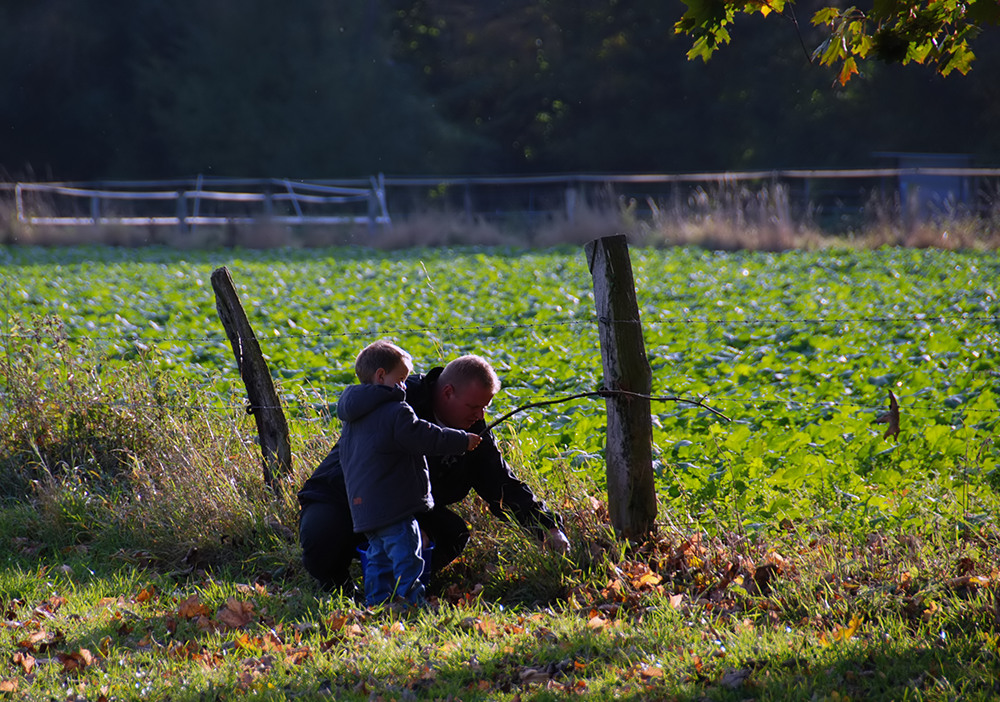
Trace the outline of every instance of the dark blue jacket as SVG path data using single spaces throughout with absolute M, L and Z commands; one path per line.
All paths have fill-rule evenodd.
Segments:
M 486 432 L 476 449 L 458 456 L 430 457 L 428 461 L 434 504 L 439 508 L 460 502 L 473 490 L 486 501 L 492 513 L 504 520 L 512 517 L 538 540 L 544 539 L 548 530 L 561 524 L 558 515 L 550 512 L 525 483 L 516 478 L 512 470 L 501 454 L 491 432 Z M 346 501 L 344 495 L 344 477 L 341 465 L 340 446 L 338 442 L 298 492 L 298 500 L 303 507 L 314 502 L 342 504 Z M 425 375 L 411 375 L 406 382 L 406 401 L 420 418 L 433 421 L 434 417 L 432 405 L 434 389 L 442 368 L 435 368 Z M 481 419 L 468 430 L 473 433 L 482 433 L 487 424 Z
M 362 384 L 347 387 L 337 403 L 337 414 L 344 424 L 340 440 L 340 458 L 355 532 L 362 533 L 377 530 L 418 513 L 430 510 L 434 505 L 425 455 L 463 454 L 469 445 L 466 431 L 440 427 L 418 418 L 411 407 L 404 402 L 404 393 L 401 388 L 372 384 Z

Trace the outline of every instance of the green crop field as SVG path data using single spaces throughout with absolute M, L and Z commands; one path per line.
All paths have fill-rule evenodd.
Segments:
M 861 531 L 889 523 L 929 527 L 943 520 L 994 521 L 1000 484 L 995 443 L 1000 392 L 1000 262 L 994 254 L 909 250 L 862 252 L 718 253 L 681 249 L 631 251 L 647 352 L 653 372 L 653 394 L 696 398 L 732 418 L 732 423 L 684 403 L 654 403 L 654 464 L 663 513 L 710 529 L 718 522 L 765 530 L 782 522 Z M 603 383 L 591 282 L 582 250 L 568 248 L 539 252 L 480 250 L 422 250 L 388 254 L 355 249 L 314 252 L 205 254 L 100 250 L 5 250 L 2 267 L 7 334 L 26 334 L 42 315 L 59 318 L 72 345 L 92 344 L 106 360 L 107 373 L 118 363 L 148 363 L 194 379 L 208 415 L 244 402 L 231 351 L 215 311 L 210 272 L 228 266 L 293 421 L 324 419 L 340 390 L 352 380 L 355 351 L 375 337 L 390 337 L 411 351 L 420 372 L 467 351 L 485 355 L 497 368 L 505 386 L 491 408 L 494 416 L 531 402 L 597 389 Z M 602 474 L 604 401 L 585 399 L 519 413 L 496 429 L 500 437 L 516 437 L 532 468 L 554 480 L 565 468 Z M 888 406 L 890 390 L 900 402 L 900 434 L 884 438 L 886 425 L 872 423 Z
M 658 504 L 657 532 L 642 544 L 625 544 L 613 536 L 604 502 L 604 400 L 588 397 L 518 412 L 494 430 L 514 469 L 564 517 L 572 548 L 568 558 L 542 553 L 517 530 L 503 527 L 472 498 L 457 507 L 473 528 L 469 548 L 441 574 L 439 609 L 405 613 L 369 610 L 318 589 L 299 566 L 294 491 L 339 435 L 333 403 L 353 377 L 354 354 L 373 338 L 390 337 L 412 352 L 418 373 L 469 351 L 488 357 L 504 381 L 487 419 L 525 405 L 598 389 L 603 377 L 591 282 L 583 250 L 419 249 L 389 253 L 359 248 L 226 252 L 0 247 L 0 534 L 0 651 L 0 697 L 105 701 L 135 699 L 555 700 L 564 698 L 709 700 L 993 699 L 1000 688 L 999 451 L 995 439 L 1000 419 L 1000 260 L 995 254 L 904 249 L 718 253 L 686 248 L 633 248 L 631 255 L 654 395 L 695 399 L 731 420 L 685 402 L 653 402 L 653 452 Z M 294 471 L 274 494 L 264 489 L 255 426 L 215 305 L 211 274 L 227 266 L 270 366 L 291 428 Z M 898 422 L 880 422 L 892 394 L 898 402 Z

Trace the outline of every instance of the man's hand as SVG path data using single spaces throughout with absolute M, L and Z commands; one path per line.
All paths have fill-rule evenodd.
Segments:
M 479 444 L 481 442 L 481 438 L 478 434 L 467 432 L 468 446 L 467 450 L 470 451 L 474 450 Z
M 551 528 L 543 542 L 543 548 L 548 551 L 564 555 L 568 554 L 570 550 L 570 542 L 564 533 L 559 528 Z

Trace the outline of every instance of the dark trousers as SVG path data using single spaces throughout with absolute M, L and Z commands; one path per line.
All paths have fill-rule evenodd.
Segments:
M 303 565 L 325 590 L 339 589 L 352 596 L 355 587 L 349 571 L 352 560 L 359 557 L 356 549 L 366 541 L 364 534 L 354 534 L 349 508 L 345 500 L 344 504 L 315 502 L 307 505 L 300 512 L 299 533 L 303 554 Z M 469 530 L 463 518 L 445 507 L 435 507 L 432 511 L 416 515 L 417 521 L 434 547 L 431 558 L 431 577 L 458 557 L 468 542 Z

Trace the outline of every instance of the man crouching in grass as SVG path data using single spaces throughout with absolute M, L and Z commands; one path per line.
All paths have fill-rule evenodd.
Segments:
M 500 452 L 491 432 L 486 432 L 484 413 L 501 386 L 493 367 L 481 356 L 465 355 L 425 374 L 410 375 L 405 382 L 405 399 L 419 418 L 441 426 L 468 431 L 480 435 L 483 440 L 476 449 L 458 456 L 432 456 L 427 459 L 434 507 L 430 510 L 416 515 L 417 522 L 434 547 L 430 570 L 433 575 L 459 556 L 469 540 L 469 529 L 464 519 L 448 507 L 461 501 L 473 490 L 485 501 L 493 514 L 503 520 L 513 519 L 542 546 L 555 552 L 568 553 L 570 545 L 562 529 L 560 517 L 548 510 L 525 483 L 518 479 Z M 304 567 L 327 590 L 339 589 L 352 596 L 355 588 L 348 569 L 365 537 L 354 532 L 341 455 L 342 439 L 332 449 L 297 494 L 301 508 L 299 528 Z

